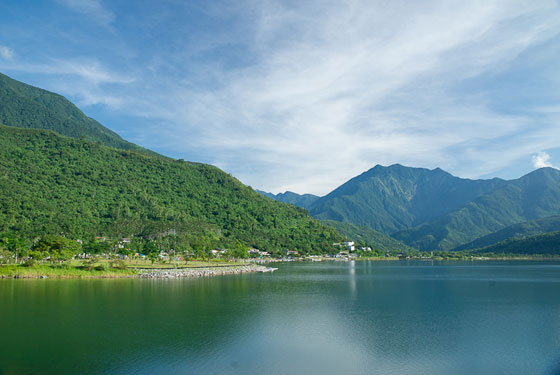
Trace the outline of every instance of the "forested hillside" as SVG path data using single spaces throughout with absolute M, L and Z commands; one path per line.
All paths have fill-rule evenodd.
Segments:
M 472 200 L 503 185 L 505 181 L 499 179 L 485 180 L 472 180 L 457 178 L 439 169 L 429 170 L 429 169 L 405 167 L 397 164 L 389 167 L 377 166 L 350 180 L 327 195 L 315 201 L 310 208 L 311 214 L 318 219 L 341 221 L 366 226 L 387 234 L 410 228 L 458 209 Z
M 457 178 L 440 169 L 433 170 L 405 167 L 397 164 L 387 167 L 377 166 L 350 180 L 327 195 L 315 200 L 308 206 L 312 215 L 318 219 L 347 223 L 380 231 L 414 248 L 425 250 L 455 250 L 471 249 L 489 245 L 511 237 L 531 235 L 558 230 L 560 221 L 553 216 L 560 214 L 560 171 L 552 168 L 542 168 L 515 180 L 492 179 L 488 180 L 474 180 Z M 338 229 L 347 234 L 351 227 L 339 225 Z M 279 201 L 282 194 L 271 196 Z M 295 205 L 299 203 L 297 197 L 292 199 Z M 357 237 L 359 232 L 353 231 Z
M 97 141 L 112 147 L 143 152 L 155 155 L 157 154 L 122 139 L 119 135 L 105 127 L 93 119 L 89 118 L 73 104 L 62 96 L 45 90 L 28 85 L 10 78 L 0 73 L 0 123 L 9 126 L 25 128 L 48 129 L 72 138 L 82 138 L 92 141 Z
M 431 222 L 423 224 L 415 228 L 397 233 L 393 236 L 410 245 L 423 250 L 449 250 L 514 224 L 546 217 L 560 213 L 560 171 L 552 168 L 541 168 L 526 175 L 516 180 L 509 181 L 505 186 L 472 201 L 460 209 Z
M 541 219 L 528 221 L 512 225 L 498 231 L 482 237 L 453 249 L 454 250 L 466 250 L 482 248 L 505 240 L 509 238 L 516 238 L 529 237 L 550 232 L 560 231 L 560 215 L 553 215 L 555 216 L 546 217 Z
M 560 231 L 557 231 L 528 237 L 518 238 L 512 238 L 481 249 L 476 250 L 471 254 L 479 254 L 483 255 L 491 253 L 495 255 L 505 254 L 503 255 L 513 254 L 536 255 L 560 255 Z
M 296 249 L 303 253 L 328 251 L 333 249 L 332 244 L 343 239 L 336 231 L 311 218 L 306 210 L 290 205 L 276 202 L 264 197 L 217 168 L 208 165 L 163 159 L 132 151 L 109 148 L 98 143 L 64 137 L 49 131 L 0 126 L 0 232 L 14 232 L 26 238 L 35 238 L 44 234 L 62 234 L 72 238 L 103 236 L 122 237 L 140 236 L 146 238 L 167 237 L 179 246 L 190 246 L 202 240 L 215 246 L 232 247 L 237 241 L 260 249 L 278 252 L 284 249 Z

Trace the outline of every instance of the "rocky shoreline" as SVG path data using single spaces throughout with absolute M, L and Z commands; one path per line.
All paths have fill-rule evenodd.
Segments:
M 225 275 L 246 273 L 255 272 L 269 272 L 274 269 L 265 266 L 255 265 L 251 265 L 224 267 L 213 267 L 198 269 L 189 268 L 177 269 L 139 269 L 136 277 L 141 278 L 158 278 L 162 279 L 181 278 L 191 278 L 208 277 Z

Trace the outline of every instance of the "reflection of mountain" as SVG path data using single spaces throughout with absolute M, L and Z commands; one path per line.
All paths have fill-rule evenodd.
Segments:
M 513 365 L 521 373 L 541 372 L 557 356 L 557 316 L 560 300 L 557 290 L 558 276 L 548 263 L 524 265 L 520 262 L 509 268 L 504 263 L 448 262 L 444 265 L 425 261 L 377 262 L 357 261 L 353 265 L 348 262 L 279 264 L 280 269 L 272 274 L 249 274 L 201 279 L 177 280 L 0 280 L 0 297 L 5 324 L 1 333 L 11 339 L 0 342 L 0 368 L 3 373 L 77 374 L 86 373 L 194 374 L 237 373 L 357 373 L 370 374 L 373 368 L 384 374 L 419 373 L 448 373 L 449 368 L 475 374 L 492 372 L 509 373 Z

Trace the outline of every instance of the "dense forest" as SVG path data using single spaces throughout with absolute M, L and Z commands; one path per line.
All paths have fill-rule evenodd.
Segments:
M 11 233 L 30 241 L 44 235 L 62 235 L 69 238 L 90 240 L 96 237 L 120 238 L 127 237 L 164 241 L 175 247 L 193 248 L 198 246 L 235 248 L 238 243 L 279 254 L 286 249 L 297 250 L 302 254 L 335 251 L 332 244 L 343 239 L 334 229 L 325 226 L 310 216 L 306 210 L 266 198 L 219 169 L 209 165 L 164 159 L 129 150 L 120 150 L 104 146 L 100 143 L 64 137 L 50 131 L 0 126 L 0 232 Z
M 556 231 L 527 237 L 510 238 L 496 244 L 473 251 L 472 254 L 489 255 L 517 255 L 521 254 L 526 255 L 560 255 L 560 231 Z

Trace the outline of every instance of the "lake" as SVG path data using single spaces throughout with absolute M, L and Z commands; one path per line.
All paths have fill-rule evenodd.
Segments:
M 0 374 L 329 374 L 557 374 L 560 367 L 560 262 L 500 262 L 365 261 L 361 262 L 278 264 L 279 270 L 271 274 L 244 274 L 201 279 L 165 280 L 124 279 L 110 280 L 0 280 Z

